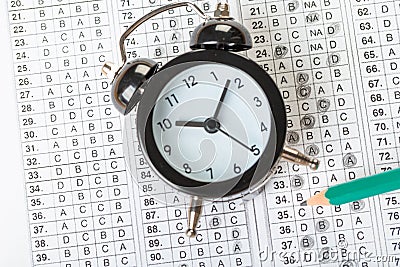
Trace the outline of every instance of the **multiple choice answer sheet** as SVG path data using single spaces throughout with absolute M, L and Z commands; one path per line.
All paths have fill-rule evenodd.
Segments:
M 281 162 L 263 192 L 252 200 L 233 200 L 205 206 L 197 236 L 191 239 L 185 236 L 187 208 L 180 195 L 164 185 L 150 169 L 142 154 L 137 138 L 133 140 L 135 149 L 130 152 L 135 167 L 128 172 L 123 151 L 123 120 L 111 102 L 110 81 L 101 75 L 101 68 L 105 61 L 119 62 L 118 42 L 121 33 L 144 14 L 173 1 L 165 0 L 8 0 L 10 38 L 12 42 L 16 93 L 19 113 L 33 264 L 39 266 L 212 266 L 400 266 L 400 194 L 395 192 L 337 207 L 301 207 L 300 203 L 328 186 L 399 167 L 400 157 L 400 0 L 230 0 L 231 14 L 251 31 L 254 48 L 242 54 L 257 62 L 276 82 L 285 101 L 288 119 L 286 143 L 309 155 L 321 159 L 319 171 L 311 171 L 302 166 Z M 128 61 L 138 58 L 152 58 L 161 65 L 189 50 L 190 33 L 202 20 L 189 8 L 180 8 L 156 17 L 135 31 L 126 41 Z M 193 1 L 208 14 L 212 14 L 217 1 Z M 176 203 L 170 207 L 165 202 Z

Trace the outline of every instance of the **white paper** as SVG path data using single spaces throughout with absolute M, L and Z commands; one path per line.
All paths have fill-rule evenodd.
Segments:
M 201 220 L 197 238 L 189 240 L 185 235 L 187 206 L 183 205 L 166 206 L 161 200 L 179 200 L 179 195 L 167 188 L 153 175 L 139 149 L 132 151 L 135 168 L 132 178 L 126 168 L 122 145 L 122 119 L 111 104 L 109 81 L 99 74 L 104 61 L 119 62 L 117 43 L 122 32 L 136 20 L 153 9 L 172 1 L 122 0 L 105 1 L 23 0 L 8 1 L 9 25 L 12 46 L 27 199 L 33 264 L 37 266 L 237 266 L 399 266 L 399 217 L 400 195 L 396 192 L 339 207 L 317 208 L 301 207 L 300 203 L 318 191 L 337 183 L 398 167 L 399 157 L 400 41 L 400 1 L 346 1 L 342 0 L 286 1 L 246 0 L 230 1 L 232 14 L 250 30 L 255 47 L 244 54 L 259 63 L 276 82 L 285 100 L 288 122 L 287 144 L 320 159 L 321 165 L 318 171 L 309 171 L 304 167 L 282 162 L 264 192 L 251 201 L 238 200 L 206 206 Z M 201 21 L 193 11 L 183 8 L 153 19 L 126 40 L 128 61 L 138 57 L 151 58 L 162 64 L 189 50 L 188 44 L 191 32 Z M 208 13 L 212 12 L 216 3 L 212 1 L 196 1 Z M 133 138 L 135 147 L 139 148 L 138 140 Z

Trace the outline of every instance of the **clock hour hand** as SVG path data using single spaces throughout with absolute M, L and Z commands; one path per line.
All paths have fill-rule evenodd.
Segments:
M 224 100 L 230 84 L 231 82 L 230 78 L 229 80 L 228 78 L 226 82 L 222 93 L 217 106 L 213 116 L 214 120 L 215 118 L 216 120 L 219 113 L 222 106 L 222 104 Z
M 175 126 L 188 127 L 204 127 L 204 122 L 190 121 L 176 121 L 175 124 Z
M 176 121 L 175 124 L 176 126 L 187 127 L 201 127 L 205 129 L 205 131 L 211 134 L 218 132 L 220 125 L 220 123 L 216 120 L 213 118 L 209 118 L 204 121 L 205 122 L 191 121 Z

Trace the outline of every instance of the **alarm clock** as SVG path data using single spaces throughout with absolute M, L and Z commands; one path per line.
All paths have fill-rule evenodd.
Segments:
M 223 199 L 248 196 L 260 191 L 269 179 L 277 164 L 282 158 L 317 170 L 319 161 L 285 145 L 287 121 L 284 103 L 279 90 L 269 75 L 255 62 L 237 53 L 252 48 L 251 36 L 245 27 L 230 17 L 228 3 L 219 3 L 212 18 L 203 13 L 196 5 L 188 2 L 165 5 L 149 13 L 130 26 L 121 37 L 119 43 L 122 61 L 121 67 L 117 68 L 112 63 L 105 63 L 102 73 L 113 79 L 111 83 L 113 104 L 123 115 L 127 115 L 136 107 L 136 132 L 127 129 L 129 135 L 137 135 L 142 152 L 149 165 L 161 180 L 183 194 L 192 196 L 188 216 L 188 226 L 187 235 L 191 237 L 196 236 L 196 229 L 204 200 L 217 201 Z M 192 51 L 178 56 L 161 67 L 151 59 L 138 59 L 127 62 L 124 43 L 128 35 L 147 20 L 165 11 L 184 6 L 190 7 L 205 21 L 195 28 L 191 36 L 190 47 Z

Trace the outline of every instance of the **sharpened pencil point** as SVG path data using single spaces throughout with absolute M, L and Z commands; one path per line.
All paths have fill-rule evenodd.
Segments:
M 307 201 L 302 201 L 304 202 L 301 202 L 300 206 L 307 206 Z

